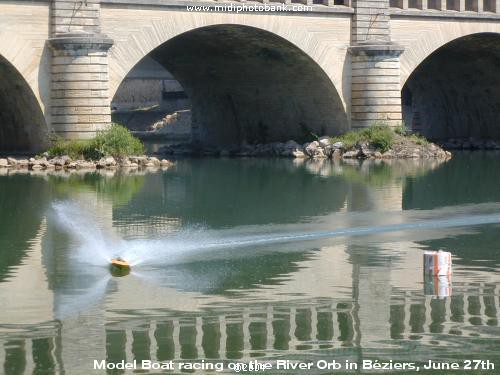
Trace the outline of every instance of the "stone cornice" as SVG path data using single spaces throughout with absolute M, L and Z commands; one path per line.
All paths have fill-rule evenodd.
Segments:
M 376 56 L 381 55 L 385 56 L 398 57 L 404 52 L 404 47 L 398 44 L 390 42 L 389 43 L 381 41 L 373 40 L 368 40 L 363 42 L 358 43 L 349 47 L 349 52 L 353 55 L 357 55 Z
M 105 51 L 109 50 L 112 46 L 114 42 L 111 38 L 109 38 L 104 35 L 82 34 L 69 34 L 59 34 L 53 37 L 48 40 L 49 44 L 53 49 L 58 50 L 72 50 L 85 49 L 90 50 Z

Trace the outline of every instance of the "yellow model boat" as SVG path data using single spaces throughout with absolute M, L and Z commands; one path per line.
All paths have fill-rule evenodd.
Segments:
M 130 272 L 130 264 L 122 258 L 118 257 L 111 260 L 110 270 L 112 275 L 117 277 L 124 276 L 128 275 Z
M 130 268 L 130 264 L 122 258 L 118 257 L 111 260 L 111 264 L 116 267 L 124 269 L 129 268 Z

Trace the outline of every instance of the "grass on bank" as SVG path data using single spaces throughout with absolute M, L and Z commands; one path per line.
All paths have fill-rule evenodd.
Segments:
M 420 145 L 424 145 L 429 142 L 423 137 L 417 134 L 410 134 L 409 132 L 403 124 L 394 128 L 382 123 L 377 123 L 369 127 L 358 130 L 348 132 L 342 135 L 338 136 L 332 138 L 332 142 L 342 142 L 346 150 L 353 149 L 359 144 L 366 143 L 383 153 L 391 149 L 398 137 L 403 137 L 408 140 Z
M 88 160 L 97 160 L 105 156 L 112 156 L 116 158 L 120 158 L 133 155 L 140 155 L 145 153 L 145 149 L 143 144 L 138 138 L 134 137 L 128 129 L 123 126 L 117 124 L 113 124 L 110 128 L 104 131 L 99 132 L 94 138 L 87 140 L 64 140 L 59 138 L 54 140 L 51 147 L 47 151 L 50 157 L 67 155 L 74 159 L 82 158 Z

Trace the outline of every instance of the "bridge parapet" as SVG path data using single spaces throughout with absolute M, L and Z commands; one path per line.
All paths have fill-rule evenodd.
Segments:
M 101 4 L 127 5 L 165 7 L 183 7 L 195 5 L 200 5 L 200 11 L 205 11 L 209 8 L 220 11 L 224 11 L 224 6 L 228 6 L 236 2 L 240 3 L 244 3 L 248 6 L 263 4 L 276 5 L 283 4 L 287 5 L 300 4 L 311 6 L 313 12 L 328 12 L 337 10 L 342 11 L 343 9 L 350 8 L 352 0 L 250 0 L 221 1 L 217 0 L 101 0 Z
M 480 14 L 489 15 L 500 14 L 500 0 L 390 0 L 390 5 L 393 14 L 399 14 L 393 10 L 414 11 L 418 11 L 412 14 L 417 15 L 419 11 L 424 11 L 426 15 L 433 16 L 464 17 Z

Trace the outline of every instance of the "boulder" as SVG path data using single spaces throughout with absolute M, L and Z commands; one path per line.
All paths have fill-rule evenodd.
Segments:
M 65 166 L 66 163 L 65 160 L 59 157 L 58 157 L 50 160 L 49 163 L 57 167 L 61 167 Z
M 301 147 L 298 143 L 293 140 L 289 140 L 284 144 L 284 148 L 288 149 L 289 150 L 296 150 L 301 149 Z
M 8 167 L 9 164 L 7 159 L 5 158 L 0 158 L 0 168 L 4 168 Z
M 343 142 L 339 142 L 341 141 L 337 142 L 336 142 L 331 145 L 333 148 L 338 149 L 342 149 L 344 146 Z
M 330 158 L 335 149 L 332 145 L 328 145 L 323 148 L 323 151 L 326 157 Z
M 319 139 L 319 144 L 321 147 L 325 147 L 331 144 L 331 140 L 330 137 L 324 136 L 320 138 Z
M 67 165 L 71 163 L 72 162 L 72 158 L 67 155 L 64 155 L 59 158 L 64 162 L 64 165 Z
M 158 158 L 154 157 L 149 157 L 149 162 L 156 166 L 160 166 L 161 164 L 160 160 Z
M 294 150 L 296 151 L 292 151 L 292 153 L 293 157 L 298 158 L 305 158 L 306 155 L 304 154 L 305 153 L 299 150 Z
M 332 153 L 331 156 L 332 159 L 335 160 L 340 160 L 338 159 L 342 158 L 342 152 L 340 148 L 335 148 Z
M 101 158 L 100 160 L 95 163 L 96 167 L 96 168 L 101 169 L 106 167 L 106 165 L 105 158 Z
M 17 166 L 21 168 L 28 168 L 29 164 L 29 160 L 27 159 L 19 159 L 17 163 Z
M 376 150 L 372 148 L 367 145 L 361 145 L 358 151 L 359 151 L 358 157 L 368 158 L 372 157 Z
M 133 164 L 137 165 L 136 163 L 132 163 L 129 158 L 123 158 L 120 163 L 120 166 L 126 168 L 131 168 Z
M 359 154 L 359 150 L 353 150 L 351 151 L 347 151 L 343 153 L 342 157 L 348 159 L 353 158 L 357 158 Z
M 8 157 L 7 160 L 9 165 L 12 166 L 16 166 L 17 164 L 17 159 L 10 157 Z
M 310 157 L 313 157 L 316 151 L 319 146 L 319 142 L 315 141 L 308 143 L 305 144 L 303 149 L 305 154 Z
M 161 162 L 160 161 L 162 167 L 169 167 L 173 165 L 174 163 L 166 159 L 162 159 Z
M 147 163 L 147 157 L 145 156 L 130 156 L 129 159 L 132 163 L 137 163 L 138 165 L 142 165 L 146 163 Z M 172 151 L 173 154 L 173 149 L 171 149 Z
M 109 156 L 105 158 L 104 159 L 104 163 L 106 167 L 113 167 L 117 165 L 117 163 L 114 157 L 110 156 Z
M 92 169 L 96 168 L 96 164 L 93 162 L 91 162 L 83 160 L 77 160 L 76 163 L 76 169 Z
M 387 151 L 382 154 L 382 158 L 392 158 L 394 157 L 394 153 L 390 150 Z
M 324 153 L 322 148 L 318 147 L 315 151 L 313 157 L 315 159 L 322 159 L 326 158 L 326 155 Z
M 38 159 L 30 158 L 29 161 L 29 166 L 32 170 L 35 165 L 45 168 L 49 165 L 49 163 L 45 157 Z M 40 168 L 34 168 L 37 169 L 42 169 Z

